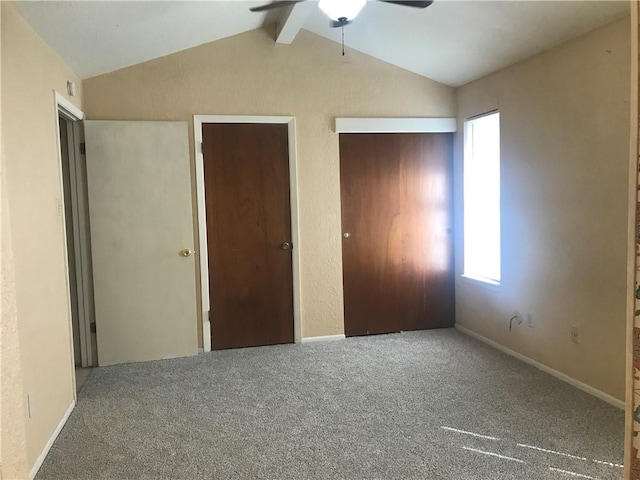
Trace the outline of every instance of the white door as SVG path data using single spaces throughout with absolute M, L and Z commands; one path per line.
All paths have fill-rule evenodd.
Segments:
M 195 248 L 187 122 L 173 122 L 85 121 L 85 132 L 88 190 L 94 281 L 98 358 L 99 366 L 193 355 L 198 352 L 195 255 L 182 256 Z

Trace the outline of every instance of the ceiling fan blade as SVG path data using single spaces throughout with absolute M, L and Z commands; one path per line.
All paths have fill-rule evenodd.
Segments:
M 252 12 L 258 12 L 267 11 L 273 9 L 280 8 L 297 3 L 304 0 L 295 0 L 293 1 L 277 1 L 267 4 L 261 6 L 253 7 L 249 9 Z
M 426 8 L 432 4 L 433 0 L 417 1 L 413 1 L 391 0 L 378 0 L 386 3 L 395 4 L 397 5 L 410 7 L 421 8 Z

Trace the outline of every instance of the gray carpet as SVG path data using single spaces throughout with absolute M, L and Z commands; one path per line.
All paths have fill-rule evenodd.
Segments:
M 448 479 L 462 480 L 594 478 L 604 480 L 622 478 L 622 468 L 623 454 L 623 412 L 540 371 L 450 329 L 348 339 L 341 341 L 220 351 L 187 358 L 95 369 L 81 392 L 77 406 L 51 450 L 37 477 L 43 479 Z

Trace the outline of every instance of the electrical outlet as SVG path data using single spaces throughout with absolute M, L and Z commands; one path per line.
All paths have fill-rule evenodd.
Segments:
M 532 314 L 530 313 L 531 312 L 527 313 L 527 325 L 529 328 L 533 328 L 534 326 L 534 322 Z
M 572 325 L 570 330 L 571 340 L 572 342 L 577 344 L 580 343 L 580 338 L 578 326 L 574 325 Z

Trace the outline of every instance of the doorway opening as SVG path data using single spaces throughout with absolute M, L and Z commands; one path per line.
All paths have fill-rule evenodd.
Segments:
M 64 221 L 64 225 L 68 278 L 71 331 L 77 394 L 88 378 L 92 368 L 97 364 L 97 354 L 95 328 L 93 309 L 93 287 L 92 283 L 86 172 L 83 148 L 82 113 L 61 97 L 56 95 L 58 118 L 62 189 L 61 213 Z

